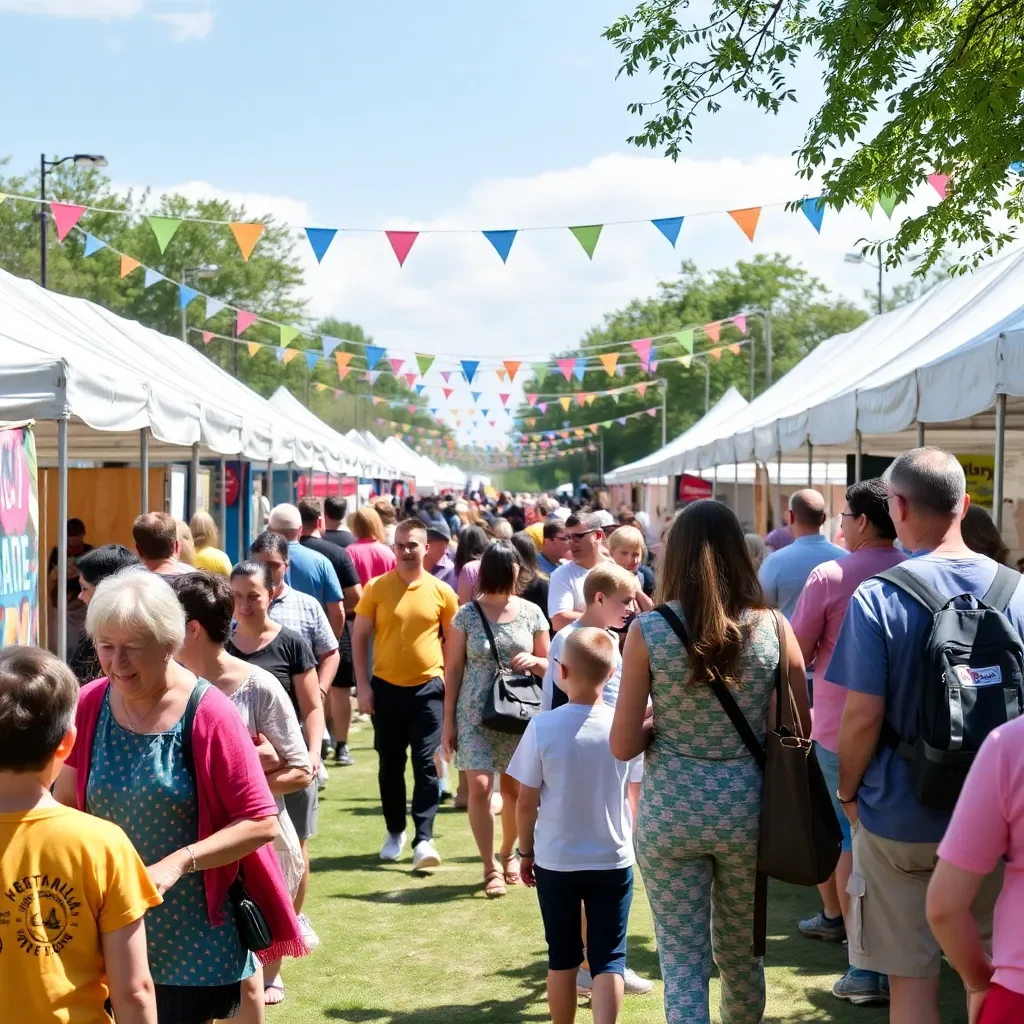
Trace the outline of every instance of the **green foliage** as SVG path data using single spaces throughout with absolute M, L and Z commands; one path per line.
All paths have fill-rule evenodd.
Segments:
M 826 0 L 812 5 L 805 0 L 711 0 L 706 18 L 687 20 L 688 0 L 647 0 L 604 32 L 623 57 L 619 74 L 634 77 L 646 71 L 664 81 L 659 101 L 630 103 L 630 111 L 648 120 L 630 142 L 678 157 L 683 141 L 691 141 L 698 115 L 719 113 L 729 96 L 774 114 L 796 97 L 787 76 L 801 56 L 816 55 L 823 65 L 824 99 L 796 153 L 802 178 L 819 179 L 828 207 L 859 205 L 871 209 L 882 195 L 902 201 L 933 172 L 950 175 L 947 198 L 921 216 L 904 220 L 885 250 L 886 264 L 895 265 L 911 250 L 925 254 L 917 272 L 923 275 L 950 246 L 969 249 L 953 269 L 962 272 L 1012 241 L 1024 209 L 1024 184 L 1008 167 L 1023 158 L 1021 89 L 1024 85 L 1024 0 L 907 0 Z M 992 226 L 1000 211 L 1010 223 L 1004 228 Z
M 614 351 L 637 338 L 672 332 L 688 326 L 720 320 L 753 308 L 770 309 L 774 380 L 778 379 L 824 339 L 853 329 L 866 319 L 866 313 L 849 302 L 832 296 L 821 282 L 782 254 L 760 255 L 729 268 L 700 273 L 692 262 L 684 262 L 677 279 L 661 283 L 655 297 L 634 301 L 607 316 L 603 325 L 590 331 L 576 354 Z M 725 352 L 720 360 L 696 357 L 690 367 L 663 360 L 684 354 L 680 344 L 655 342 L 659 363 L 656 376 L 668 380 L 667 439 L 671 440 L 703 416 L 705 409 L 705 366 L 709 367 L 711 405 L 731 386 L 751 398 L 751 359 L 754 364 L 754 394 L 765 390 L 764 318 L 750 313 L 747 324 L 754 345 L 745 344 L 738 356 Z M 556 398 L 550 398 L 546 415 L 526 405 L 518 410 L 521 431 L 555 430 L 612 419 L 660 404 L 660 389 L 651 386 L 643 398 L 635 393 L 624 393 L 617 404 L 611 397 L 599 397 L 589 406 L 572 405 L 566 414 Z M 661 414 L 656 418 L 643 417 L 603 430 L 605 471 L 640 458 L 661 446 Z M 541 387 L 533 377 L 525 384 L 526 393 L 557 394 L 602 390 L 650 379 L 634 359 L 626 362 L 626 376 L 609 378 L 602 368 L 588 370 L 583 384 L 566 382 L 559 373 L 549 374 Z M 597 456 L 588 452 L 537 465 L 533 471 L 547 488 L 597 471 Z M 721 344 L 741 340 L 734 326 L 723 326 Z M 695 355 L 712 346 L 698 331 Z

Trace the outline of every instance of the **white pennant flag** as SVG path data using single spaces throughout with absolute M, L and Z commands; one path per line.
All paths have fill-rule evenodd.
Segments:
M 205 319 L 209 319 L 225 308 L 226 303 L 218 299 L 210 297 L 207 297 L 206 304 L 206 310 Z

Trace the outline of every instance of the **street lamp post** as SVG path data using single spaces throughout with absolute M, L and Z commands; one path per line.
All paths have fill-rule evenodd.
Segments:
M 879 260 L 877 264 L 867 259 L 865 255 L 860 252 L 855 253 L 851 252 L 844 255 L 844 262 L 852 264 L 860 264 L 869 266 L 877 269 L 878 274 L 877 295 L 877 312 L 880 316 L 883 312 L 883 268 L 882 251 L 880 247 L 879 252 Z
M 219 266 L 214 264 L 203 264 L 197 267 L 183 267 L 180 272 L 180 284 L 185 285 L 189 277 L 200 279 L 213 279 L 219 271 Z M 184 343 L 188 344 L 187 307 L 182 304 L 181 309 L 181 336 Z
M 41 243 L 40 258 L 40 282 L 43 288 L 47 288 L 47 237 L 48 215 L 46 199 L 46 174 L 51 170 L 67 162 L 74 162 L 77 166 L 98 168 L 106 167 L 108 162 L 103 155 L 77 154 L 53 161 L 48 161 L 43 153 L 40 157 L 40 239 Z

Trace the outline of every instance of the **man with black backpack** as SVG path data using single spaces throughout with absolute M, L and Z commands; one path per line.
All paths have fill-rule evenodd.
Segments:
M 1024 592 L 1018 574 L 967 548 L 961 536 L 961 520 L 968 504 L 963 470 L 955 457 L 932 447 L 905 452 L 892 466 L 887 487 L 889 511 L 901 544 L 915 555 L 897 567 L 862 583 L 852 598 L 825 678 L 849 690 L 839 734 L 839 800 L 853 827 L 853 870 L 848 887 L 851 909 L 848 931 L 850 964 L 889 975 L 891 1024 L 939 1024 L 938 987 L 941 953 L 926 920 L 926 893 L 938 846 L 975 753 L 992 728 L 1021 715 L 1024 677 Z M 991 912 L 1000 882 L 990 877 L 974 905 L 983 935 L 991 935 Z

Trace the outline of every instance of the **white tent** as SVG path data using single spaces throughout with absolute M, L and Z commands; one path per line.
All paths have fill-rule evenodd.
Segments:
M 362 431 L 352 428 L 344 435 L 356 445 L 361 445 L 376 462 L 375 468 L 380 471 L 366 474 L 375 478 L 394 480 L 399 480 L 408 475 L 389 453 L 381 440 L 369 431 Z
M 348 438 L 326 424 L 296 398 L 282 385 L 274 393 L 268 401 L 295 426 L 311 436 L 320 439 L 331 453 L 338 467 L 326 471 L 353 476 L 372 475 L 366 470 L 374 461 L 364 447 L 357 446 Z

